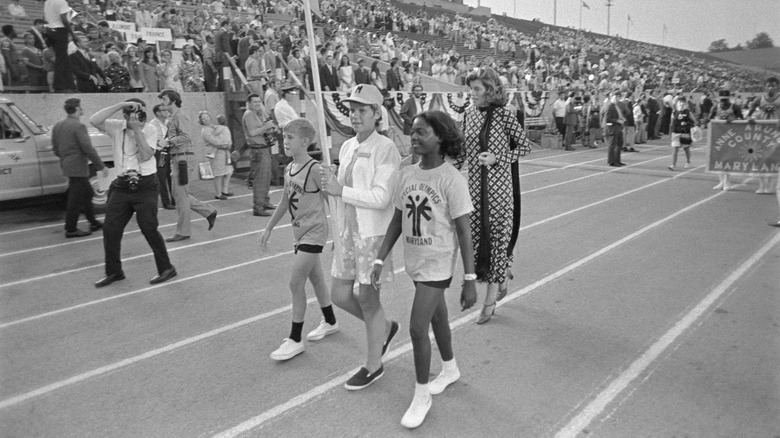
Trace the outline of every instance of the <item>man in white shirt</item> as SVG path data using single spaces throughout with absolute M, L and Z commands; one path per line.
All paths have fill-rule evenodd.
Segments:
M 167 150 L 167 144 L 166 140 L 168 117 L 170 114 L 169 110 L 161 104 L 156 104 L 153 109 L 154 117 L 149 123 L 156 131 L 155 157 L 157 162 L 157 175 L 160 186 L 160 197 L 164 208 L 170 210 L 175 210 L 175 203 L 172 192 L 171 177 L 171 160 Z
M 76 39 L 70 24 L 70 15 L 71 9 L 66 0 L 45 0 L 44 7 L 44 18 L 48 23 L 50 30 L 50 36 L 53 42 L 53 48 L 55 56 L 54 71 L 54 80 L 53 87 L 55 92 L 70 92 L 75 91 L 75 87 L 68 52 L 68 39 L 70 35 L 75 41 Z
M 565 92 L 559 90 L 557 99 L 553 105 L 553 115 L 555 119 L 556 127 L 560 135 L 565 139 L 566 129 L 565 121 L 566 109 L 566 100 Z
M 177 276 L 176 270 L 170 262 L 164 240 L 158 230 L 157 205 L 158 181 L 156 175 L 156 161 L 154 157 L 154 145 L 158 132 L 146 122 L 145 102 L 140 99 L 132 98 L 97 111 L 89 120 L 92 125 L 113 139 L 114 161 L 117 177 L 111 184 L 108 193 L 103 238 L 105 254 L 105 277 L 94 284 L 98 288 L 107 286 L 126 277 L 122 269 L 120 250 L 122 237 L 125 227 L 135 212 L 139 228 L 153 251 L 158 274 L 150 280 L 150 284 L 158 284 Z M 123 114 L 123 120 L 108 118 L 121 110 Z

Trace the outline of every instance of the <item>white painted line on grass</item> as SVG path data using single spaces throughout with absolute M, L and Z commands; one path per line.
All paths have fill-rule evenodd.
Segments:
M 608 405 L 638 377 L 683 333 L 689 328 L 740 278 L 748 271 L 780 241 L 780 233 L 777 234 L 740 266 L 682 318 L 612 382 L 592 401 L 584 407 L 580 413 L 576 416 L 565 426 L 555 434 L 555 438 L 575 438 L 598 416 L 605 410 Z
M 518 298 L 548 284 L 572 271 L 659 226 L 723 194 L 723 192 L 719 192 L 675 212 L 640 229 L 601 249 L 527 286 L 509 294 L 502 301 L 497 303 L 498 308 Z M 354 370 L 352 370 L 289 400 L 214 436 L 216 438 L 231 438 L 261 426 L 265 423 L 319 396 L 346 381 Z M 482 310 L 477 310 L 450 322 L 451 331 L 454 331 L 461 326 L 477 318 Z M 410 341 L 401 346 L 389 352 L 387 358 L 391 360 L 413 349 Z M 776 238 L 780 239 L 780 233 Z

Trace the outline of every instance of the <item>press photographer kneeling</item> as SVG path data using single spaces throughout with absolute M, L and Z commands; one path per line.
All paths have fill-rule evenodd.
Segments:
M 94 114 L 89 120 L 92 125 L 112 138 L 114 162 L 118 177 L 109 186 L 104 225 L 105 277 L 94 284 L 98 287 L 103 287 L 125 278 L 121 263 L 121 242 L 125 227 L 134 213 L 141 232 L 153 251 L 158 274 L 150 280 L 151 284 L 161 283 L 177 275 L 175 268 L 171 265 L 163 237 L 158 231 L 157 200 L 159 189 L 155 151 L 157 134 L 155 128 L 146 124 L 147 115 L 144 100 L 133 98 L 103 109 Z M 108 118 L 121 110 L 123 115 L 123 120 Z

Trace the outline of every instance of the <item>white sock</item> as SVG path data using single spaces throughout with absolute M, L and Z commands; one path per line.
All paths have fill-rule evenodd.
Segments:
M 442 361 L 442 372 L 447 373 L 453 372 L 457 370 L 458 369 L 456 361 L 457 360 L 453 357 L 454 358 L 449 361 Z
M 423 384 L 417 383 L 415 385 L 415 398 L 427 398 L 431 396 L 430 392 L 429 391 L 429 384 L 427 383 Z

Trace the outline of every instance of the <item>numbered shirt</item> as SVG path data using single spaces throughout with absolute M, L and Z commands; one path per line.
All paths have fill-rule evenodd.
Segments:
M 396 208 L 402 212 L 402 231 L 401 238 L 404 244 L 404 258 L 406 271 L 414 281 L 434 281 L 445 280 L 452 277 L 457 259 L 458 242 L 454 219 L 470 213 L 473 209 L 466 178 L 450 163 L 446 162 L 437 168 L 428 170 L 420 169 L 419 165 L 408 166 L 400 172 L 399 184 L 394 203 Z

